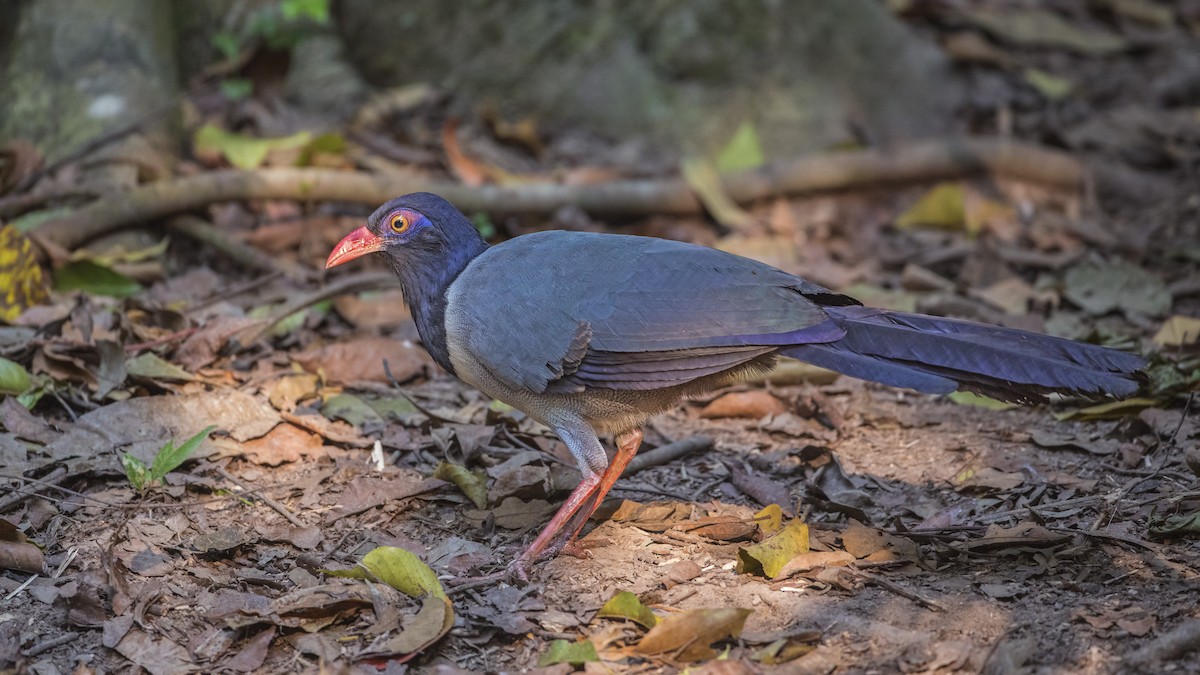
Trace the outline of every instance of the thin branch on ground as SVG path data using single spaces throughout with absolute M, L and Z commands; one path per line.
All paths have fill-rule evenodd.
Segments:
M 671 462 L 689 455 L 710 450 L 713 446 L 713 440 L 706 436 L 697 436 L 678 441 L 638 454 L 629 463 L 623 475 L 632 475 L 646 469 L 667 464 Z
M 223 477 L 236 485 L 247 494 L 252 494 L 257 493 L 255 497 L 274 510 L 296 527 L 306 527 L 305 523 L 298 518 L 288 509 L 277 501 L 231 474 L 222 467 L 216 467 L 216 471 Z
M 629 180 L 587 185 L 548 183 L 474 187 L 408 175 L 378 174 L 311 168 L 274 168 L 248 171 L 222 170 L 153 183 L 93 203 L 66 216 L 43 223 L 37 230 L 47 240 L 71 250 L 103 233 L 202 208 L 217 202 L 263 199 L 355 202 L 374 206 L 404 192 L 429 191 L 441 194 L 463 210 L 502 213 L 548 213 L 569 204 L 591 214 L 625 216 L 702 214 L 704 207 L 684 179 Z M 868 149 L 810 156 L 731 175 L 722 180 L 727 195 L 736 202 L 746 203 L 775 196 L 814 193 L 926 181 L 983 174 L 1007 177 L 1078 192 L 1092 179 L 1108 192 L 1143 202 L 1165 193 L 1165 188 L 1142 175 L 1109 164 L 1084 163 L 1068 153 L 1018 141 L 990 137 L 928 141 L 886 149 Z

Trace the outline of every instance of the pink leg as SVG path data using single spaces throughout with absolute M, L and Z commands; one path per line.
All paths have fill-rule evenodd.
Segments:
M 617 439 L 617 452 L 602 474 L 591 473 L 573 490 L 566 501 L 527 549 L 518 556 L 504 572 L 471 579 L 462 579 L 460 584 L 450 584 L 459 588 L 473 587 L 499 581 L 507 576 L 524 581 L 528 579 L 528 568 L 538 560 L 556 555 L 576 536 L 610 490 L 639 448 L 643 437 L 641 430 L 636 430 L 620 435 Z
M 572 518 L 586 505 L 590 504 L 597 487 L 602 484 L 603 475 L 590 474 L 573 491 L 562 506 L 530 545 L 510 566 L 510 571 L 514 572 L 522 579 L 526 578 L 526 571 L 529 565 L 542 558 L 548 547 L 556 542 L 556 537 L 569 523 L 573 522 Z M 604 475 L 608 473 L 607 468 Z
M 617 451 L 606 470 L 600 477 L 597 485 L 587 503 L 581 506 L 562 530 L 559 536 L 546 550 L 542 557 L 552 557 L 560 552 L 575 539 L 593 513 L 594 513 L 637 452 L 643 439 L 642 430 L 636 429 L 620 435 L 616 438 Z

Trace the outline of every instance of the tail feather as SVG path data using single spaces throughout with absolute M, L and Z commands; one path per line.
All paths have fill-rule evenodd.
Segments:
M 859 378 L 931 393 L 947 393 L 956 389 L 973 391 L 1006 400 L 1028 401 L 1054 391 L 1089 396 L 1128 396 L 1137 391 L 1145 362 L 1136 355 L 1074 341 L 1017 330 L 950 319 L 890 311 L 873 308 L 852 306 L 826 308 L 832 320 L 847 331 L 844 338 L 833 342 L 791 346 L 780 353 Z

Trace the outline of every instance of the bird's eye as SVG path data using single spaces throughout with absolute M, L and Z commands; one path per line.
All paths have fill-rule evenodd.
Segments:
M 409 218 L 402 214 L 394 214 L 390 221 L 390 227 L 393 232 L 399 234 L 405 232 L 410 226 Z

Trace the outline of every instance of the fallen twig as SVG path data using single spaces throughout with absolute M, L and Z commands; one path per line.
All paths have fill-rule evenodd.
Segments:
M 271 273 L 278 273 L 292 280 L 302 280 L 308 275 L 307 270 L 295 265 L 285 265 L 245 243 L 231 239 L 228 235 L 201 218 L 189 215 L 182 215 L 171 219 L 166 226 L 168 231 L 186 237 L 215 249 L 233 261 L 249 269 Z
M 281 504 L 264 493 L 257 490 L 231 474 L 222 467 L 216 467 L 216 471 L 223 477 L 236 485 L 241 489 L 247 493 L 253 493 L 257 492 L 256 497 L 286 519 L 293 525 L 297 527 L 305 527 L 305 523 L 297 518 L 293 513 Z
M 349 293 L 353 293 L 396 286 L 394 274 L 382 272 L 366 272 L 341 278 L 323 287 L 296 297 L 277 308 L 267 320 L 255 330 L 248 332 L 244 337 L 245 344 L 253 344 L 276 324 L 294 313 L 330 298 Z
M 508 213 L 548 213 L 569 204 L 590 213 L 607 215 L 702 214 L 703 205 L 682 178 L 620 181 L 582 185 L 547 183 L 471 187 L 405 175 L 365 173 L 312 168 L 273 168 L 252 171 L 224 170 L 153 183 L 93 203 L 65 217 L 47 221 L 37 229 L 47 239 L 71 249 L 95 237 L 120 228 L 201 208 L 216 202 L 258 199 L 333 200 L 377 205 L 402 192 L 425 191 L 438 192 L 463 210 Z M 741 204 L 777 195 L 821 192 L 983 174 L 1001 175 L 1070 190 L 1080 190 L 1091 180 L 1102 190 L 1142 202 L 1163 194 L 1164 189 L 1140 175 L 1108 164 L 1084 164 L 1070 154 L 1032 144 L 1003 139 L 977 138 L 930 141 L 885 149 L 870 149 L 809 156 L 723 177 L 722 185 L 730 199 Z
M 45 640 L 21 652 L 22 656 L 29 658 L 34 657 L 58 647 L 72 642 L 81 636 L 80 632 L 71 631 L 50 639 Z
M 705 436 L 697 436 L 670 443 L 637 455 L 629 462 L 624 475 L 631 475 L 649 468 L 663 465 L 696 452 L 707 451 L 713 447 L 713 440 Z
M 882 577 L 851 567 L 847 569 L 866 583 L 870 583 L 901 596 L 914 601 L 932 610 L 946 612 L 947 608 L 939 602 L 922 596 L 914 592 L 904 588 Z
M 58 467 L 53 470 L 41 480 L 13 476 L 12 478 L 37 485 L 34 489 L 26 491 L 15 489 L 7 496 L 0 500 L 0 514 L 32 497 L 38 496 L 42 493 L 51 489 L 61 489 L 57 484 L 68 476 L 68 470 L 64 467 Z M 1 474 L 0 477 L 9 477 Z

